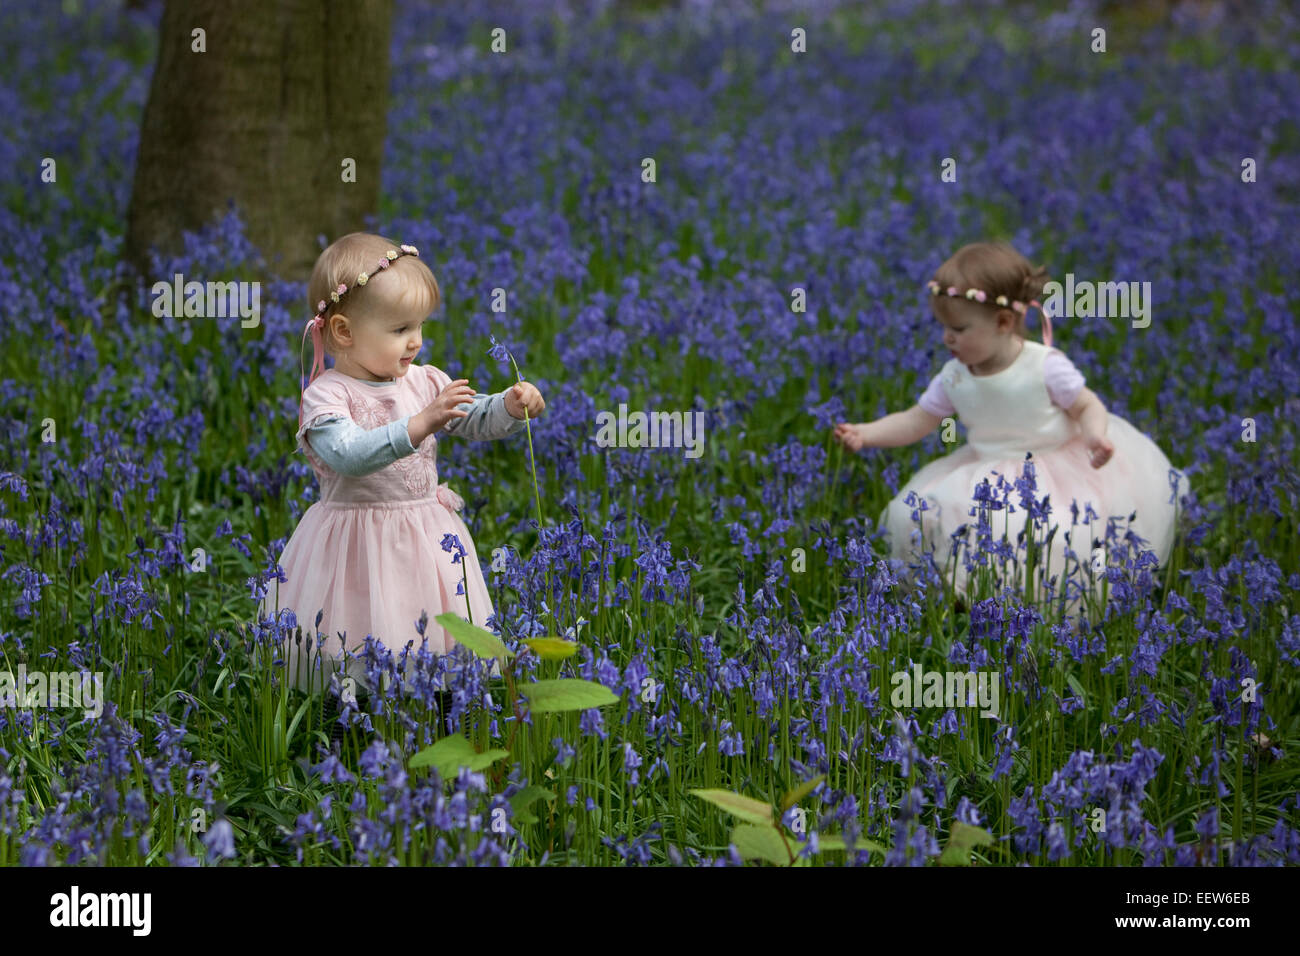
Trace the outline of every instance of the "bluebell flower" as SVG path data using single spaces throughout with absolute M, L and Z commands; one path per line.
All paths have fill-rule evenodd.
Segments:
M 442 549 L 447 552 L 454 552 L 452 559 L 452 564 L 460 563 L 461 559 L 467 552 L 461 543 L 457 534 L 453 533 L 446 533 L 441 540 L 440 545 Z
M 506 362 L 510 360 L 510 355 L 505 346 L 497 342 L 494 336 L 490 336 L 491 347 L 487 354 L 494 359 L 500 362 Z
M 210 858 L 232 859 L 236 856 L 233 829 L 228 819 L 223 817 L 215 821 L 204 836 L 202 841 L 208 852 Z
M 355 782 L 355 777 L 346 768 L 339 759 L 338 755 L 334 753 L 328 753 L 322 761 L 311 768 L 312 772 L 319 775 L 322 782 L 327 783 L 350 783 Z

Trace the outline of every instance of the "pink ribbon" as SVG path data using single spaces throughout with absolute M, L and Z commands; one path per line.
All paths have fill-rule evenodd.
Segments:
M 464 501 L 456 492 L 451 489 L 447 483 L 442 483 L 437 486 L 435 493 L 438 501 L 450 510 L 455 511 L 461 511 L 464 505 Z
M 319 375 L 325 371 L 323 343 L 321 330 L 324 324 L 323 318 L 315 315 L 304 328 L 302 344 L 300 348 L 300 386 L 304 373 L 302 355 L 302 350 L 305 346 L 307 334 L 311 333 L 313 346 L 314 358 L 311 374 L 308 385 Z M 303 414 L 303 394 L 306 388 L 300 388 L 299 419 L 299 427 L 301 430 Z

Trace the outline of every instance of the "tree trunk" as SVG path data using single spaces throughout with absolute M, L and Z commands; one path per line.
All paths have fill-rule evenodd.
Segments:
M 250 239 L 278 275 L 307 273 L 321 249 L 317 235 L 333 238 L 366 227 L 363 217 L 377 212 L 388 93 L 392 0 L 167 0 L 161 20 L 158 57 L 143 118 L 124 253 L 142 274 L 147 274 L 150 247 L 177 251 L 182 230 L 196 230 L 225 214 L 233 200 Z M 193 29 L 205 30 L 206 52 L 193 52 Z M 344 159 L 355 159 L 355 182 L 343 181 Z

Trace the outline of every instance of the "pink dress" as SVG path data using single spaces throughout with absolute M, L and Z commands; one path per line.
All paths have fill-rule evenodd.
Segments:
M 408 642 L 414 642 L 406 673 L 410 674 L 421 639 L 415 626 L 423 611 L 429 615 L 425 632 L 431 654 L 447 653 L 457 642 L 433 618 L 447 610 L 483 628 L 494 609 L 471 536 L 459 513 L 464 501 L 445 484 L 439 484 L 436 435 L 430 435 L 411 453 L 367 475 L 355 477 L 337 473 L 315 455 L 303 434 L 320 417 L 343 414 L 368 431 L 424 409 L 451 380 L 448 375 L 435 367 L 412 364 L 392 389 L 375 390 L 332 368 L 319 375 L 304 392 L 302 425 L 296 437 L 319 479 L 321 498 L 306 510 L 278 561 L 288 580 L 273 583 L 261 606 L 262 615 L 274 617 L 278 608 L 292 608 L 305 638 L 316 633 L 316 613 L 324 611 L 318 628 L 325 638 L 320 668 L 290 638 L 285 663 L 299 689 L 326 687 L 343 647 L 360 652 L 369 633 L 397 655 Z M 466 553 L 458 564 L 441 545 L 446 534 L 455 534 Z M 364 686 L 364 669 L 359 660 L 347 664 L 347 672 Z
M 1106 435 L 1115 448 L 1111 459 L 1099 469 L 1093 469 L 1079 424 L 1064 411 L 1082 389 L 1083 379 L 1061 353 L 1040 343 L 1024 340 L 1022 351 L 1008 368 L 990 375 L 975 375 L 955 357 L 947 362 L 918 404 L 939 417 L 954 413 L 967 428 L 968 443 L 919 469 L 880 514 L 893 556 L 913 563 L 919 559 L 920 533 L 939 570 L 962 591 L 968 583 L 963 555 L 978 551 L 975 490 L 986 477 L 996 498 L 999 473 L 1011 485 L 1022 476 L 1027 453 L 1032 453 L 1037 501 L 1050 494 L 1050 514 L 1035 523 L 1035 537 L 1041 544 L 1052 524 L 1059 526 L 1049 549 L 1037 559 L 1048 580 L 1059 575 L 1054 603 L 1061 601 L 1067 546 L 1074 554 L 1068 567 L 1080 589 L 1089 586 L 1088 566 L 1098 559 L 1114 565 L 1104 550 L 1107 519 L 1114 515 L 1121 543 L 1126 529 L 1144 538 L 1162 566 L 1169 556 L 1175 533 L 1176 506 L 1170 479 L 1178 481 L 1177 496 L 1187 495 L 1191 487 L 1185 475 L 1173 468 L 1159 447 L 1122 417 L 1109 413 Z M 1007 495 L 1015 514 L 1004 508 L 989 512 L 993 541 L 1001 541 L 1004 531 L 1012 549 L 1027 521 L 1018 490 Z M 911 516 L 918 506 L 905 504 L 909 491 L 926 500 L 919 531 Z M 1004 583 L 1025 583 L 1008 561 Z M 1067 614 L 1081 607 L 1074 588 L 1067 603 Z M 965 545 L 959 535 L 955 547 L 950 537 L 965 524 Z M 1093 589 L 1100 598 L 1103 575 L 1097 573 Z M 957 553 L 955 579 L 949 561 L 955 549 Z M 1024 551 L 1016 551 L 1017 562 L 1024 562 Z M 1070 505 L 1078 508 L 1077 527 Z M 990 566 L 997 572 L 997 559 L 990 559 Z

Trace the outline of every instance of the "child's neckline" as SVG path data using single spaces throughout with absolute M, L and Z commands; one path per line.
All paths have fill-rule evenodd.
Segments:
M 969 366 L 965 366 L 972 378 L 980 378 L 987 379 L 996 377 L 1010 371 L 1022 358 L 1031 343 L 1027 340 L 1022 340 L 1022 346 L 1017 355 L 1007 366 L 997 372 L 985 374 L 975 373 Z
M 329 369 L 337 374 L 354 382 L 375 387 L 394 386 L 398 383 L 396 379 L 387 381 L 376 382 L 357 378 L 338 371 L 337 369 Z

